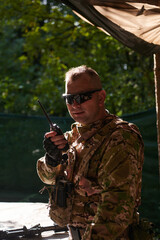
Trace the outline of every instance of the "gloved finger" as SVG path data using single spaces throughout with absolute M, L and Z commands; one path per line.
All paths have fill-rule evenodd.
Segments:
M 57 148 L 55 144 L 49 139 L 51 138 L 44 138 L 43 145 L 44 149 L 48 152 L 50 149 L 53 150 L 56 148 Z
M 57 132 L 53 131 L 52 131 L 45 133 L 44 138 L 49 138 L 53 137 L 57 135 Z
M 61 137 L 58 136 L 58 137 L 59 138 L 55 137 L 49 139 L 56 145 L 64 144 L 68 142 L 67 141 L 63 136 Z
M 60 140 L 60 141 L 64 139 L 65 139 L 64 135 L 55 135 L 50 137 L 52 142 L 53 140 L 55 142 Z
M 66 146 L 68 143 L 67 142 L 64 144 L 58 145 L 57 148 L 61 150 L 64 150 Z M 67 149 L 68 151 L 68 148 Z

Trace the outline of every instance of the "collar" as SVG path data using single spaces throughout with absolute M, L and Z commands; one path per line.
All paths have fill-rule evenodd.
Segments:
M 81 141 L 85 141 L 91 137 L 101 128 L 106 124 L 110 122 L 113 118 L 113 117 L 108 111 L 107 109 L 106 111 L 107 115 L 102 119 L 96 121 L 92 123 L 85 125 L 79 124 L 81 123 L 76 122 L 72 124 L 72 129 L 76 129 L 77 133 L 78 131 L 79 137 L 79 141 L 77 142 Z

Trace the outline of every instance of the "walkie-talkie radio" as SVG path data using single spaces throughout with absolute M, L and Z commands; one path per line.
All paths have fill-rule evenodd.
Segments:
M 63 135 L 63 133 L 59 126 L 55 123 L 52 122 L 49 116 L 43 106 L 41 102 L 39 101 L 41 100 L 37 100 L 41 108 L 49 123 L 50 127 L 51 130 L 57 132 L 57 135 Z M 68 144 L 68 142 L 65 147 L 63 147 L 65 148 L 61 150 L 67 151 L 69 147 Z
M 56 185 L 53 188 L 52 198 L 55 203 L 60 207 L 65 208 L 66 206 L 67 201 L 66 200 L 68 196 L 69 193 L 70 195 L 73 189 L 73 183 L 61 178 L 57 177 L 56 181 Z M 51 121 L 51 120 L 44 108 L 40 101 L 38 99 L 38 102 L 49 123 L 50 127 L 51 130 L 57 132 L 57 135 L 63 135 L 63 133 L 59 126 Z M 68 142 L 62 151 L 67 151 L 69 147 Z M 62 157 L 62 159 L 67 160 L 65 156 L 68 154 L 64 154 Z

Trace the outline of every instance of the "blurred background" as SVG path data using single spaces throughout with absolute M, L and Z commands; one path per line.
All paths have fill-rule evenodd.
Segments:
M 68 7 L 58 1 L 50 0 L 43 1 L 19 0 L 12 0 L 0 1 L 0 14 L 1 18 L 0 33 L 1 40 L 0 43 L 0 202 L 48 202 L 48 196 L 46 192 L 41 195 L 39 191 L 44 185 L 39 179 L 36 172 L 36 165 L 37 159 L 44 155 L 42 144 L 44 133 L 49 130 L 49 126 L 36 100 L 40 99 L 53 121 L 59 125 L 63 131 L 70 130 L 70 126 L 73 121 L 69 116 L 65 105 L 61 97 L 64 90 L 64 74 L 69 68 L 84 64 L 93 68 L 98 72 L 102 80 L 103 87 L 106 91 L 107 95 L 106 100 L 106 108 L 112 113 L 117 115 L 130 122 L 134 122 L 139 128 L 142 134 L 145 146 L 145 159 L 143 171 L 142 202 L 140 209 L 141 216 L 147 218 L 158 226 L 160 219 L 160 201 L 158 167 L 157 133 L 156 124 L 155 97 L 153 65 L 153 56 L 145 56 L 137 53 L 121 44 L 116 40 L 78 18 Z

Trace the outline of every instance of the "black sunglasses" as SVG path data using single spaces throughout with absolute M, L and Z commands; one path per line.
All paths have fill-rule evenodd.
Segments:
M 90 100 L 92 98 L 92 94 L 98 91 L 100 91 L 103 89 L 96 89 L 98 90 L 94 90 L 82 93 L 76 94 L 64 94 L 62 95 L 63 99 L 67 102 L 66 103 L 71 105 L 72 103 L 73 105 L 74 100 L 79 104 L 84 103 L 86 101 Z

